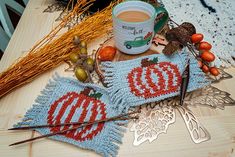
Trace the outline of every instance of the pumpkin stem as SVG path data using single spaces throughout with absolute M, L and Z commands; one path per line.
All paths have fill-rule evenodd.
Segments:
M 151 60 L 150 60 L 147 58 L 141 60 L 141 67 L 147 67 L 151 65 L 159 63 L 158 62 L 158 58 L 156 57 L 154 58 Z
M 92 89 L 93 88 L 87 88 L 89 87 L 85 88 L 84 89 L 84 90 L 80 92 L 80 94 L 87 95 L 88 96 L 90 92 Z
M 84 88 L 84 90 L 79 93 L 85 95 L 86 95 L 86 96 L 95 98 L 96 99 L 100 99 L 102 97 L 102 93 L 97 92 L 92 88 L 86 87 L 88 88 Z M 91 93 L 89 92 L 94 91 Z

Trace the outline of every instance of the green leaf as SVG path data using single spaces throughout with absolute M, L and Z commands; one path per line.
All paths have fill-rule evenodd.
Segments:
M 99 99 L 103 96 L 102 95 L 101 93 L 97 93 L 96 96 L 97 99 Z
M 152 60 L 153 62 L 154 63 L 158 63 L 158 57 L 156 57 Z
M 93 97 L 97 99 L 100 99 L 102 96 L 102 94 L 97 92 L 97 93 L 90 94 L 90 95 L 88 96 Z

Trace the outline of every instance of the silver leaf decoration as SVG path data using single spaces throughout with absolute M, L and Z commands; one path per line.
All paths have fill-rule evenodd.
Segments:
M 95 71 L 91 73 L 91 76 L 93 83 L 101 86 L 103 85 L 97 73 Z
M 66 6 L 59 2 L 56 2 L 56 3 L 49 5 L 43 12 L 53 13 L 54 12 L 61 11 L 65 10 Z
M 193 141 L 196 143 L 200 143 L 206 141 L 210 139 L 210 135 L 209 133 L 199 121 L 196 117 L 191 110 L 190 110 L 185 106 L 176 106 L 176 107 L 180 113 L 182 117 L 183 118 L 187 128 Z
M 55 21 L 60 21 L 64 19 L 71 11 L 67 10 L 65 10 L 61 12 L 58 18 L 57 17 Z
M 146 141 L 152 142 L 152 141 L 157 139 L 158 135 L 161 133 L 166 133 L 167 129 L 169 125 L 175 122 L 175 111 L 171 110 L 178 109 L 184 121 L 192 139 L 196 143 L 200 143 L 209 140 L 210 136 L 208 132 L 202 125 L 193 113 L 188 107 L 201 105 L 202 106 L 206 106 L 214 108 L 224 109 L 225 106 L 235 105 L 235 101 L 231 98 L 229 93 L 226 92 L 212 86 L 208 86 L 203 88 L 187 93 L 185 99 L 184 106 L 179 106 L 179 97 L 176 97 L 161 101 L 157 103 L 153 103 L 149 104 L 139 107 L 141 109 L 141 113 L 139 115 L 139 120 L 135 121 L 131 128 L 134 133 L 135 139 L 133 145 L 139 145 Z M 150 118 L 152 114 L 161 113 L 165 114 L 168 109 L 170 110 L 174 117 L 165 125 L 165 129 L 161 130 L 155 131 L 157 127 L 157 122 L 162 119 L 155 117 L 155 121 L 153 118 Z
M 68 30 L 72 28 L 78 24 L 78 23 L 82 21 L 82 19 L 83 19 L 90 14 L 86 13 L 83 13 L 83 14 L 79 16 L 77 15 L 76 15 L 71 19 L 68 21 L 64 27 L 67 27 L 68 29 Z M 69 13 L 71 13 L 71 10 L 63 10 L 65 11 L 61 12 L 59 16 L 55 21 L 61 21 L 67 16 L 68 16 Z
M 169 125 L 175 122 L 175 111 L 173 107 L 168 105 L 167 101 L 162 101 L 161 103 L 148 105 L 141 107 L 141 112 L 139 115 L 139 119 L 135 121 L 131 128 L 131 131 L 133 131 L 135 135 L 134 145 L 137 146 L 146 141 L 152 142 L 153 141 L 157 138 L 159 134 L 166 133 Z
M 59 16 L 55 21 L 61 21 L 67 16 L 68 16 L 69 12 L 70 14 L 72 10 L 70 7 L 70 9 L 65 6 L 65 5 L 59 2 L 57 2 L 47 7 L 44 11 L 44 12 L 51 13 L 61 11 L 60 15 Z M 81 14 L 83 15 L 75 15 L 72 19 L 68 21 L 64 27 L 66 27 L 68 30 L 72 28 L 78 24 L 80 22 L 86 17 L 90 15 L 91 13 L 87 11 L 88 12 Z
M 208 86 L 189 93 L 187 93 L 184 103 L 187 105 L 192 106 L 199 106 L 197 105 L 208 106 L 214 108 L 224 109 L 225 106 L 228 106 L 235 105 L 235 101 L 231 98 L 229 93 L 226 92 L 212 86 Z

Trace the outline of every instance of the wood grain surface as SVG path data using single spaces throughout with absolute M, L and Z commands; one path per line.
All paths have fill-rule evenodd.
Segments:
M 191 109 L 199 119 L 203 125 L 207 128 L 211 135 L 211 140 L 201 144 L 194 144 L 191 140 L 184 123 L 178 112 L 177 114 L 176 123 L 170 126 L 167 134 L 159 136 L 158 140 L 154 141 L 151 143 L 144 143 L 137 147 L 133 146 L 134 134 L 128 130 L 123 139 L 123 143 L 120 147 L 118 156 L 153 157 L 157 156 L 162 157 L 231 157 L 235 156 L 235 107 L 226 107 L 225 110 L 213 109 L 205 107 L 192 107 Z M 21 120 L 25 113 L 32 105 L 37 96 L 47 83 L 55 71 L 64 76 L 69 76 L 73 77 L 72 73 L 65 73 L 64 69 L 68 66 L 64 64 L 59 67 L 40 75 L 35 81 L 15 90 L 0 100 L 0 157 L 63 157 L 67 156 L 72 157 L 100 156 L 93 152 L 86 150 L 64 143 L 47 139 L 43 139 L 29 144 L 20 145 L 15 147 L 9 147 L 8 145 L 14 142 L 39 135 L 38 133 L 30 131 L 8 131 L 7 129 L 17 122 Z M 18 58 L 25 55 L 30 48 L 40 39 L 48 33 L 56 24 L 55 20 L 58 16 L 60 12 L 48 13 L 43 13 L 43 10 L 46 9 L 48 5 L 54 3 L 54 0 L 30 0 L 12 38 L 0 63 L 0 71 L 4 70 Z M 223 81 L 215 86 L 230 93 L 235 100 L 235 68 L 231 68 L 226 71 L 233 75 L 233 79 Z M 89 45 L 89 51 L 91 51 L 98 48 L 103 39 L 101 39 Z

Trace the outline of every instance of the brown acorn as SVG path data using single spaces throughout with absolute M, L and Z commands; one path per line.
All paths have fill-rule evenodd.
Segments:
M 188 31 L 189 35 L 191 36 L 196 33 L 196 29 L 194 25 L 193 24 L 188 22 L 185 22 L 180 25 L 180 26 L 184 28 Z
M 170 30 L 166 32 L 166 36 L 165 36 L 168 41 L 176 41 L 177 39 L 176 35 L 175 34 L 176 32 L 174 28 L 170 29 Z
M 181 44 L 186 45 L 187 45 L 187 43 L 191 41 L 191 37 L 188 32 L 187 30 L 182 27 L 178 27 L 176 31 L 178 32 L 176 32 L 177 38 L 177 42 L 178 40 Z
M 187 45 L 187 43 L 191 41 L 191 37 L 186 29 L 182 27 L 178 27 L 174 28 L 170 30 L 166 33 L 166 39 L 169 41 L 178 41 L 183 45 Z
M 181 44 L 177 41 L 170 41 L 165 47 L 162 52 L 166 55 L 170 55 L 174 53 L 176 51 L 181 48 Z

